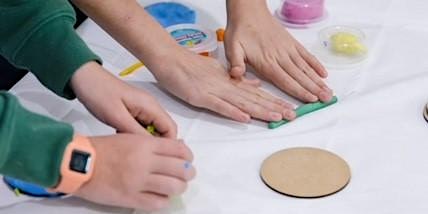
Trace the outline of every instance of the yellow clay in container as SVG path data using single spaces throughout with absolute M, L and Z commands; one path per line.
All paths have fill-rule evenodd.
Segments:
M 331 47 L 333 52 L 351 56 L 363 54 L 367 52 L 367 48 L 362 44 L 360 40 L 357 36 L 347 32 L 339 32 L 337 33 L 336 33 L 330 37 Z

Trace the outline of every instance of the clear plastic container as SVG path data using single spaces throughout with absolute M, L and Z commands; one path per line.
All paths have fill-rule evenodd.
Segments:
M 326 64 L 330 67 L 354 66 L 359 64 L 367 58 L 369 50 L 366 41 L 366 36 L 364 32 L 356 28 L 349 26 L 331 26 L 321 30 L 319 33 L 319 47 L 315 54 Z
M 285 25 L 291 27 L 306 27 L 312 24 L 317 23 L 323 20 L 327 17 L 327 13 L 325 9 L 325 0 L 283 0 L 280 8 L 276 11 L 276 15 L 279 20 Z
M 216 36 L 215 32 L 211 30 L 206 29 L 201 26 L 194 24 L 181 24 L 177 25 L 174 25 L 167 28 L 167 30 L 170 34 L 177 42 L 179 44 L 198 54 L 209 56 L 213 56 L 216 51 L 218 47 Z

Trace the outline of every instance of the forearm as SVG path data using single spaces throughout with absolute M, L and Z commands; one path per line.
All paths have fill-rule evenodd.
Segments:
M 74 98 L 74 94 L 69 87 L 68 82 L 75 71 L 83 64 L 87 62 L 99 59 L 85 44 L 76 33 L 73 27 L 75 19 L 73 9 L 66 0 L 39 0 L 25 1 L 5 0 L 0 2 L 0 20 L 9 20 L 0 22 L 0 29 L 8 29 L 6 30 L 0 30 L 0 53 L 17 67 L 27 69 L 34 73 L 43 84 L 56 93 L 61 96 L 69 98 Z
M 254 16 L 256 15 L 265 14 L 269 14 L 269 9 L 268 9 L 266 0 L 227 0 L 226 3 L 227 7 L 227 11 L 228 23 L 229 24 L 232 22 L 238 21 L 248 15 Z
M 135 56 L 146 64 L 150 68 L 152 64 L 157 63 L 162 59 L 172 53 L 171 49 L 176 48 L 180 48 L 167 32 L 134 0 L 72 0 L 75 4 L 126 48 Z
M 14 96 L 4 92 L 0 92 L 0 174 L 16 178 L 43 186 L 50 187 L 55 186 L 59 179 L 59 169 L 65 147 L 71 140 L 73 135 L 73 130 L 70 125 L 52 120 L 46 117 L 28 111 L 22 107 Z

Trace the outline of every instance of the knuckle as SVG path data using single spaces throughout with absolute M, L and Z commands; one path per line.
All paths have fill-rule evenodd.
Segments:
M 269 52 L 264 52 L 263 55 L 263 59 L 264 63 L 270 65 L 277 64 L 277 60 L 276 59 L 275 54 L 271 53 L 273 52 L 267 51 Z

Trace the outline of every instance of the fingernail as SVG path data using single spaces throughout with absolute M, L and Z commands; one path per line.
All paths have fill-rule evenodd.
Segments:
M 332 97 L 330 93 L 328 92 L 322 91 L 324 92 L 321 92 L 319 96 L 320 96 L 320 98 L 323 102 L 327 102 L 331 100 Z
M 191 163 L 189 162 L 185 162 L 184 164 L 184 168 L 187 169 L 189 169 L 191 167 Z
M 251 117 L 247 114 L 241 114 L 240 117 L 240 121 L 242 122 L 249 123 L 251 119 Z
M 284 110 L 284 118 L 289 119 L 287 120 L 291 120 L 295 119 L 296 115 L 295 111 L 290 110 L 286 110 L 285 112 Z
M 274 112 L 270 112 L 269 115 L 271 121 L 278 121 L 282 119 L 282 115 L 280 113 Z
M 314 95 L 310 94 L 308 94 L 305 96 L 308 101 L 311 102 L 316 102 L 318 99 L 318 97 Z

